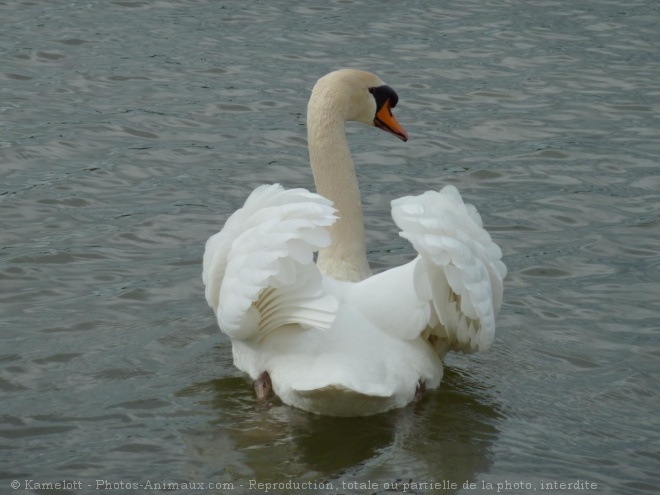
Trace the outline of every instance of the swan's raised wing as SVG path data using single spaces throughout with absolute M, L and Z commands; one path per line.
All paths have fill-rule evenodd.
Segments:
M 203 261 L 203 278 L 207 302 L 215 311 L 220 328 L 231 337 L 239 339 L 262 338 L 275 328 L 292 323 L 307 327 L 328 328 L 334 319 L 337 307 L 337 300 L 323 291 L 321 274 L 313 261 L 313 253 L 331 242 L 326 228 L 336 220 L 335 211 L 329 200 L 303 189 L 286 190 L 277 184 L 256 188 L 243 206 L 228 219 L 222 230 L 207 240 Z
M 415 197 L 403 197 L 392 202 L 392 216 L 402 231 L 400 235 L 411 242 L 420 255 L 415 262 L 413 277 L 414 290 L 421 301 L 429 301 L 431 310 L 426 330 L 428 338 L 441 353 L 449 349 L 466 352 L 485 351 L 494 340 L 495 318 L 502 303 L 503 281 L 507 270 L 501 260 L 502 252 L 483 228 L 482 221 L 475 207 L 464 203 L 457 189 L 452 186 L 445 186 L 440 192 L 430 191 Z

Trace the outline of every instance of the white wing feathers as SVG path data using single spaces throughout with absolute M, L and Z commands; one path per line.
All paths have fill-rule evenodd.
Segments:
M 411 242 L 420 255 L 415 266 L 414 283 L 418 298 L 431 302 L 432 310 L 426 337 L 441 351 L 451 349 L 469 352 L 486 350 L 493 341 L 495 329 L 495 317 L 502 303 L 502 281 L 506 274 L 506 267 L 501 261 L 502 252 L 484 229 L 480 216 L 474 206 L 465 204 L 456 188 L 452 186 L 446 186 L 440 192 L 430 191 L 416 197 L 403 197 L 392 202 L 392 214 L 396 224 L 402 229 L 400 235 Z
M 260 340 L 272 330 L 284 324 L 294 323 L 307 327 L 328 328 L 334 319 L 338 304 L 335 298 L 322 290 L 322 276 L 313 261 L 313 253 L 331 242 L 327 229 L 336 219 L 335 210 L 329 200 L 303 189 L 286 190 L 277 184 L 258 187 L 247 199 L 243 207 L 230 216 L 221 231 L 207 240 L 203 263 L 203 277 L 207 302 L 215 311 L 220 328 L 232 338 L 245 339 L 256 337 Z

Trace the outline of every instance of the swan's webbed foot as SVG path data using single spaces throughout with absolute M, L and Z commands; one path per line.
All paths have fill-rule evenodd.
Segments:
M 414 401 L 417 402 L 421 401 L 425 395 L 426 391 L 426 387 L 425 382 L 419 381 L 415 392 Z
M 257 399 L 262 400 L 266 400 L 270 394 L 272 390 L 272 384 L 271 379 L 267 371 L 263 371 L 257 378 L 253 383 L 254 388 L 257 396 Z

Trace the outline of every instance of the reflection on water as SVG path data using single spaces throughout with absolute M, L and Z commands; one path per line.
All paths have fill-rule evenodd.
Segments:
M 343 487 L 342 482 L 376 483 L 382 488 L 387 483 L 400 485 L 416 478 L 421 464 L 431 478 L 418 481 L 457 483 L 459 488 L 466 479 L 473 481 L 478 473 L 486 472 L 492 463 L 491 448 L 497 437 L 497 422 L 502 416 L 490 392 L 476 384 L 461 372 L 447 369 L 441 390 L 430 392 L 424 401 L 407 408 L 366 418 L 338 418 L 318 416 L 285 406 L 275 399 L 270 405 L 261 404 L 255 400 L 246 378 L 228 377 L 186 387 L 177 395 L 195 399 L 202 408 L 214 412 L 210 420 L 182 433 L 191 457 L 190 473 L 196 472 L 201 464 L 238 488 L 248 489 L 250 480 L 266 483 L 279 483 L 283 481 L 282 472 L 273 466 L 286 465 L 286 480 L 331 483 L 336 487 Z
M 67 2 L 0 2 L 0 333 L 0 493 L 14 480 L 103 480 L 144 484 L 148 480 L 222 481 L 312 479 L 333 481 L 456 481 L 462 494 L 462 482 L 525 482 L 590 480 L 598 483 L 598 493 L 638 495 L 657 492 L 660 431 L 656 377 L 660 368 L 659 131 L 658 5 L 647 0 L 379 2 L 336 0 L 306 6 L 287 1 L 71 0 Z M 364 199 L 370 261 L 377 272 L 411 259 L 412 248 L 398 236 L 389 214 L 391 199 L 452 183 L 479 209 L 509 268 L 495 345 L 486 356 L 451 356 L 443 387 L 416 406 L 363 420 L 324 419 L 284 407 L 257 408 L 249 384 L 233 369 L 230 348 L 204 301 L 200 274 L 203 243 L 259 184 L 279 182 L 289 187 L 311 186 L 303 120 L 310 89 L 318 76 L 345 65 L 374 71 L 399 92 L 398 118 L 411 136 L 407 144 L 362 126 L 347 128 Z

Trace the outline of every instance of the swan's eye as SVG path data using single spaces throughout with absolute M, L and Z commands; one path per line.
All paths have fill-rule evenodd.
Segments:
M 398 100 L 398 96 L 394 90 L 390 87 L 386 85 L 381 86 L 369 88 L 369 92 L 373 95 L 376 102 L 377 107 L 377 111 L 381 109 L 385 103 L 389 100 L 390 108 L 396 107 Z

